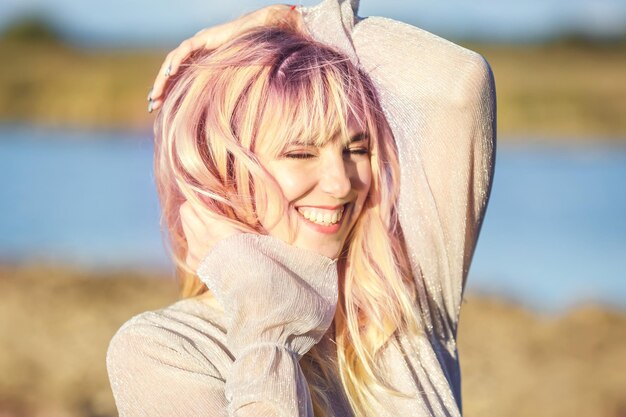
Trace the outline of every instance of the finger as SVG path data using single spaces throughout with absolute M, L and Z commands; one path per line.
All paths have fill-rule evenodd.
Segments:
M 161 67 L 155 79 L 152 91 L 149 97 L 149 113 L 161 107 L 164 92 L 170 77 L 177 73 L 182 63 L 194 52 L 203 48 L 209 50 L 215 49 L 229 40 L 252 28 L 269 24 L 282 19 L 299 19 L 299 13 L 293 13 L 294 8 L 287 5 L 272 5 L 246 14 L 233 21 L 200 30 L 192 37 L 184 41 L 175 49 L 168 54 Z
M 174 52 L 170 59 L 169 66 L 169 72 L 168 77 L 176 74 L 182 62 L 183 62 L 194 52 L 204 47 L 205 43 L 203 39 L 205 36 L 199 36 L 190 38 L 182 42 L 173 52 Z
M 175 74 L 184 60 L 195 51 L 202 48 L 204 43 L 203 39 L 194 37 L 182 42 L 180 46 L 169 53 L 162 64 L 156 77 L 150 94 L 148 98 L 149 100 L 148 111 L 151 112 L 161 107 L 163 100 L 163 94 L 171 76 Z
M 169 66 L 174 50 L 167 55 L 158 72 L 156 77 L 152 88 L 152 92 L 149 98 L 155 101 L 160 98 L 165 88 L 167 81 L 166 71 Z
M 233 37 L 233 28 L 237 21 L 238 20 L 206 29 L 198 38 L 201 43 L 201 47 L 208 50 L 213 50 L 217 48 Z
M 202 225 L 194 225 L 193 223 L 189 224 L 189 222 L 181 221 L 184 237 L 187 243 L 187 255 L 188 259 L 197 259 L 206 249 L 207 240 L 207 236 L 203 233 L 203 229 L 198 230 L 198 226 L 204 226 Z M 191 263 L 187 263 L 191 266 Z
M 199 221 L 199 217 L 197 212 L 191 204 L 187 201 L 180 205 L 179 211 L 180 217 L 183 228 L 186 226 L 190 229 L 195 229 L 198 225 Z
M 189 39 L 194 42 L 194 49 L 198 49 L 203 48 L 209 50 L 215 49 L 242 33 L 253 28 L 264 25 L 266 12 L 271 7 L 267 7 L 246 14 L 232 21 L 204 29 L 198 32 L 194 37 Z
M 220 216 L 212 212 L 212 211 L 193 206 L 189 201 L 184 202 L 179 209 L 182 225 L 187 225 L 190 229 L 203 231 L 201 230 L 207 229 L 208 225 L 219 220 Z
M 197 271 L 196 270 L 199 265 L 199 261 L 195 258 L 197 257 L 193 256 L 188 252 L 186 257 L 185 262 L 189 268 L 193 271 Z
M 159 99 L 157 99 L 149 102 L 148 108 L 148 112 L 151 113 L 154 111 L 158 110 L 162 105 L 163 104 L 163 100 Z
M 194 37 L 200 36 L 209 28 L 204 28 L 200 30 L 194 34 Z
M 193 228 L 190 224 L 190 207 L 185 205 L 188 203 L 184 203 L 179 210 L 180 217 L 180 221 L 185 237 L 188 241 L 193 237 Z

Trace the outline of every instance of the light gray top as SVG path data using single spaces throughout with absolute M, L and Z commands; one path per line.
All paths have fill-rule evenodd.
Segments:
M 314 7 L 301 9 L 307 29 L 317 39 L 338 48 L 369 73 L 380 95 L 382 107 L 393 131 L 400 155 L 401 171 L 400 219 L 420 300 L 421 319 L 427 332 L 415 338 L 399 333 L 385 346 L 382 358 L 386 366 L 388 383 L 413 397 L 405 399 L 376 394 L 383 405 L 377 416 L 460 416 L 461 393 L 456 333 L 463 288 L 489 197 L 493 175 L 495 148 L 495 91 L 490 67 L 480 55 L 412 26 L 381 17 L 357 18 L 357 1 L 327 0 Z M 159 311 L 142 313 L 125 323 L 110 342 L 106 365 L 120 416 L 313 416 L 309 391 L 298 360 L 316 343 L 335 359 L 329 329 L 337 302 L 336 261 L 289 245 L 271 237 L 242 234 L 220 241 L 205 258 L 198 273 L 219 299 L 238 300 L 222 309 L 221 304 L 191 299 L 178 302 Z M 333 412 L 336 417 L 352 417 L 342 386 L 332 380 Z

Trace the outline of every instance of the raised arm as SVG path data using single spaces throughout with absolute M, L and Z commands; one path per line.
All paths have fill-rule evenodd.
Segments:
M 155 78 L 153 85 L 148 94 L 148 112 L 158 109 L 162 105 L 170 77 L 176 74 L 183 63 L 194 52 L 200 50 L 213 50 L 248 30 L 261 26 L 285 26 L 301 28 L 302 23 L 300 14 L 295 10 L 295 6 L 283 4 L 274 4 L 251 12 L 229 22 L 205 28 L 189 38 L 181 42 L 179 46 L 168 53 L 161 66 Z
M 435 336 L 453 345 L 456 334 L 463 292 L 490 195 L 495 164 L 496 130 L 495 90 L 492 72 L 487 62 L 478 54 L 442 42 L 429 41 L 432 52 L 423 59 L 423 64 L 412 69 L 415 78 L 413 82 L 425 86 L 412 89 L 415 96 L 402 98 L 392 104 L 402 106 L 417 102 L 419 119 L 404 118 L 404 140 L 398 141 L 401 163 L 402 192 L 400 197 L 399 214 L 421 298 L 421 306 L 428 320 L 427 325 Z
M 496 107 L 494 79 L 490 67 L 481 55 L 420 29 L 402 22 L 380 17 L 357 17 L 358 0 L 327 0 L 313 7 L 298 7 L 295 11 L 285 4 L 274 9 L 275 19 L 291 19 L 314 38 L 342 51 L 369 74 L 379 91 L 382 106 L 393 131 L 400 156 L 401 176 L 400 218 L 414 275 L 420 294 L 420 306 L 427 329 L 441 340 L 454 341 L 463 291 L 491 190 L 495 161 L 496 135 Z M 175 57 L 184 56 L 187 48 L 179 49 Z M 157 77 L 157 85 L 166 81 Z
M 357 1 L 329 0 L 315 7 L 301 9 L 305 28 L 317 40 L 335 46 L 356 62 L 369 74 L 377 88 L 383 110 L 393 132 L 400 159 L 401 187 L 399 206 L 400 221 L 420 298 L 421 317 L 432 336 L 454 345 L 462 293 L 490 193 L 494 164 L 496 132 L 495 125 L 495 91 L 492 73 L 486 61 L 478 54 L 409 24 L 381 17 L 357 17 L 356 12 Z

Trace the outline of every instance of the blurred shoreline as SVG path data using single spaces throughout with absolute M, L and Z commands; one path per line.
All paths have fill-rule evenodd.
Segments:
M 116 415 L 105 369 L 105 355 L 108 342 L 120 325 L 135 314 L 164 307 L 177 300 L 177 289 L 172 277 L 150 273 L 116 271 L 88 272 L 79 269 L 58 267 L 0 265 L 0 292 L 4 296 L 0 308 L 0 415 L 4 417 L 57 416 L 106 417 Z M 623 416 L 626 411 L 626 377 L 620 364 L 626 363 L 626 312 L 593 305 L 585 305 L 557 316 L 539 315 L 506 300 L 469 294 L 462 307 L 459 335 L 459 348 L 462 365 L 464 416 L 583 416 L 612 417 Z
M 626 68 L 626 42 L 607 43 L 556 42 L 542 45 L 463 44 L 468 48 L 482 54 L 491 65 L 495 76 L 498 104 L 498 134 L 505 140 L 516 137 L 539 137 L 548 142 L 592 142 L 596 137 L 608 142 L 625 142 L 626 136 L 626 84 L 622 81 Z M 0 123 L 32 125 L 66 128 L 150 131 L 153 116 L 147 113 L 146 95 L 167 51 L 143 50 L 116 50 L 99 48 L 81 49 L 56 41 L 31 41 L 0 39 L 0 55 L 4 58 L 3 69 L 0 73 Z

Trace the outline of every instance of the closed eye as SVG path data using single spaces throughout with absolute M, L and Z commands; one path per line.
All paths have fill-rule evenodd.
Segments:
M 308 159 L 314 157 L 314 155 L 313 154 L 305 153 L 291 153 L 283 155 L 288 158 L 301 159 Z
M 316 157 L 316 155 L 311 153 L 303 152 L 294 152 L 290 153 L 283 154 L 283 157 L 295 159 L 308 159 Z M 343 151 L 344 154 L 357 155 L 365 155 L 369 154 L 369 149 L 360 147 L 358 148 L 345 148 Z
M 345 150 L 344 148 L 344 153 L 347 153 L 359 155 L 365 155 L 369 153 L 369 149 L 363 148 L 346 148 Z

